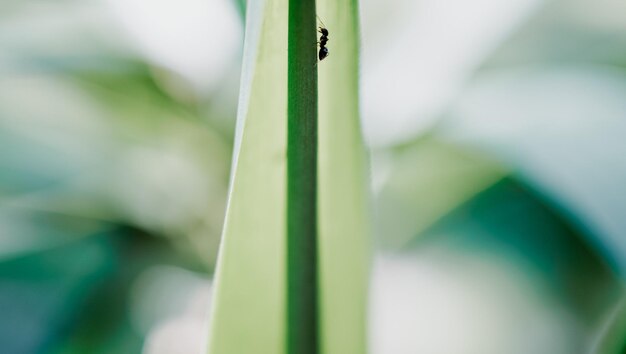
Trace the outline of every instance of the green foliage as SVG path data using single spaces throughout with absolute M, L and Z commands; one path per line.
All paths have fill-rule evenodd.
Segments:
M 314 39 L 302 48 L 287 46 L 288 38 L 300 31 L 306 41 L 315 29 L 312 12 L 307 14 L 309 28 L 289 27 L 286 1 L 268 0 L 249 3 L 237 133 L 229 202 L 217 273 L 217 281 L 209 345 L 211 353 L 263 352 L 285 353 L 286 325 L 288 296 L 298 296 L 286 289 L 287 271 L 302 271 L 291 267 L 311 267 L 310 263 L 286 264 L 288 237 L 302 236 L 302 227 L 317 229 L 319 285 L 320 351 L 326 353 L 365 353 L 365 315 L 369 246 L 366 158 L 358 121 L 358 9 L 355 1 L 319 2 L 318 13 L 331 33 L 331 56 L 323 62 L 315 64 Z M 297 159 L 316 156 L 311 144 L 312 131 L 292 125 L 292 114 L 299 119 L 313 116 L 317 107 L 319 114 L 319 145 L 317 164 L 317 221 L 313 225 L 314 211 L 306 212 L 312 205 L 311 194 L 301 196 L 293 183 L 315 181 L 314 169 L 299 169 Z M 314 84 L 304 84 L 317 67 L 319 71 L 319 106 L 315 106 Z M 303 207 L 300 214 L 293 214 L 292 203 Z M 287 54 L 300 58 L 289 64 Z M 309 140 L 299 141 L 295 134 L 303 134 Z M 285 217 L 296 217 L 288 223 Z M 287 137 L 290 145 L 287 156 Z M 288 155 L 290 167 L 286 169 Z
M 288 96 L 287 109 L 288 113 L 287 140 L 287 202 L 286 206 L 287 220 L 286 240 L 287 244 L 287 349 L 287 353 L 300 354 L 315 354 L 319 352 L 318 289 L 318 229 L 318 178 L 317 174 L 318 160 L 318 99 L 316 34 L 315 0 L 290 0 L 289 5 L 288 42 Z
M 318 0 L 316 13 L 330 31 L 329 58 L 315 64 L 315 14 L 307 9 L 305 21 L 289 30 L 288 0 L 232 1 L 242 15 L 247 12 L 247 33 L 229 204 L 213 311 L 211 348 L 214 354 L 287 353 L 287 334 L 301 330 L 315 338 L 322 353 L 366 353 L 371 341 L 374 353 L 392 353 L 380 338 L 391 335 L 393 344 L 437 347 L 452 342 L 482 353 L 524 352 L 523 342 L 533 344 L 532 353 L 574 353 L 593 344 L 599 354 L 621 353 L 625 342 L 623 282 L 626 272 L 623 182 L 625 178 L 625 68 L 623 4 L 553 1 L 511 27 L 509 15 L 497 14 L 504 29 L 494 26 L 484 43 L 469 49 L 450 42 L 446 30 L 407 10 L 405 0 L 364 8 L 370 63 L 364 77 L 442 70 L 454 75 L 428 76 L 376 98 L 383 134 L 399 130 L 394 97 L 421 102 L 442 87 L 457 87 L 432 130 L 407 132 L 404 140 L 373 148 L 377 249 L 383 261 L 400 259 L 398 269 L 376 263 L 369 337 L 366 341 L 366 300 L 370 253 L 367 163 L 358 121 L 359 41 L 358 2 Z M 164 342 L 185 353 L 197 353 L 181 345 L 193 340 L 204 341 L 203 309 L 187 309 L 195 288 L 154 268 L 174 268 L 194 275 L 205 290 L 196 297 L 207 300 L 222 224 L 228 184 L 239 63 L 234 59 L 204 92 L 144 48 L 145 43 L 120 29 L 118 18 L 99 7 L 107 2 L 8 0 L 0 4 L 0 302 L 0 347 L 3 353 L 171 353 L 157 340 L 161 328 L 175 328 L 180 336 Z M 317 319 L 318 334 L 300 324 L 288 325 L 288 302 L 301 299 L 288 291 L 288 272 L 318 273 L 316 284 L 296 274 L 311 297 L 302 305 Z M 288 222 L 318 238 L 314 261 L 291 254 L 301 265 L 288 264 L 288 242 L 301 231 L 289 231 Z M 318 117 L 317 148 L 289 133 L 291 118 Z M 401 21 L 408 21 L 421 31 L 436 29 L 417 53 L 425 62 L 409 61 L 397 48 L 416 48 L 423 40 L 406 31 Z M 289 191 L 291 168 L 316 190 L 315 197 Z M 432 60 L 450 45 L 468 52 L 437 63 Z M 182 310 L 194 314 L 198 328 L 174 323 Z M 432 17 L 444 20 L 459 16 L 436 7 Z M 141 26 L 143 8 L 126 23 Z M 407 127 L 422 120 L 422 110 L 415 110 Z M 290 60 L 291 45 L 307 51 Z M 301 30 L 306 39 L 290 40 L 290 32 Z M 293 109 L 299 98 L 309 103 L 308 109 Z M 146 286 L 146 273 L 153 277 L 160 286 Z M 307 170 L 292 164 L 307 156 Z M 300 84 L 314 78 L 319 88 Z M 378 313 L 380 305 L 393 311 Z
M 286 187 L 287 67 L 287 47 L 288 3 L 284 0 L 269 0 L 248 2 L 241 89 L 228 206 L 216 272 L 216 286 L 211 317 L 211 330 L 209 338 L 209 353 L 242 353 L 260 351 L 271 353 L 284 353 L 285 314 L 286 247 Z
M 359 45 L 360 41 L 358 0 L 335 1 L 331 0 L 319 0 L 317 13 L 329 30 L 330 56 L 319 64 L 319 160 L 318 175 L 319 181 L 318 208 L 320 263 L 321 352 L 331 354 L 357 354 L 366 352 L 366 308 L 370 261 L 370 222 L 371 212 L 369 198 L 368 160 L 361 134 L 359 115 Z

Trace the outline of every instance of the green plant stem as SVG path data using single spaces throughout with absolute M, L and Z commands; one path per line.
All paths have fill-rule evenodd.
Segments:
M 317 226 L 317 73 L 315 0 L 289 0 L 288 48 L 288 101 L 287 174 L 287 354 L 319 354 L 318 316 Z

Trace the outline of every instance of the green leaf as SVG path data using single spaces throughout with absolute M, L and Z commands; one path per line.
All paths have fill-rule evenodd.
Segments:
M 288 46 L 288 79 L 287 174 L 287 317 L 287 353 L 300 354 L 315 354 L 319 352 L 318 249 L 317 203 L 318 185 L 317 167 L 318 139 L 318 113 L 316 29 L 315 0 L 289 0 Z
M 360 131 L 358 104 L 358 10 L 356 1 L 319 1 L 317 13 L 329 31 L 331 55 L 321 63 L 303 55 L 314 55 L 315 41 L 300 39 L 300 45 L 289 46 L 289 38 L 309 38 L 315 27 L 288 26 L 288 0 L 259 0 L 248 2 L 246 34 L 237 130 L 227 213 L 216 274 L 216 287 L 212 310 L 209 353 L 287 353 L 288 336 L 300 330 L 288 327 L 287 305 L 301 302 L 287 285 L 288 267 L 309 267 L 315 259 L 288 265 L 287 241 L 304 230 L 317 236 L 317 275 L 317 305 L 319 309 L 310 323 L 289 323 L 305 331 L 319 331 L 319 353 L 365 353 L 365 314 L 369 259 L 369 214 L 366 177 L 367 159 Z M 295 139 L 292 119 L 310 115 L 318 108 L 318 150 L 309 151 L 312 144 Z M 315 181 L 316 199 L 294 190 L 294 175 L 308 182 Z M 318 106 L 310 106 L 316 98 L 310 82 L 298 87 L 298 80 L 309 80 L 308 74 L 319 70 Z M 300 162 L 317 154 L 317 166 L 300 169 Z M 301 7 L 308 21 L 314 15 Z M 293 144 L 287 155 L 287 135 Z M 302 269 L 288 269 L 294 274 L 307 272 Z M 300 213 L 293 211 L 292 205 L 300 205 Z M 289 279 L 298 282 L 298 276 Z
M 286 0 L 262 0 L 248 2 L 240 99 L 228 204 L 216 274 L 216 286 L 213 304 L 209 342 L 209 353 L 250 353 L 257 352 L 284 353 L 285 309 L 285 244 L 286 222 L 285 214 L 286 187 L 287 67 L 287 27 L 288 5 Z
M 318 14 L 329 31 L 329 57 L 319 64 L 319 156 L 318 175 L 319 181 L 318 208 L 320 282 L 321 334 L 321 352 L 328 354 L 366 354 L 366 318 L 365 313 L 369 268 L 370 244 L 370 214 L 368 194 L 369 184 L 367 177 L 368 161 L 360 129 L 358 96 L 359 40 L 358 2 L 354 0 L 318 0 Z

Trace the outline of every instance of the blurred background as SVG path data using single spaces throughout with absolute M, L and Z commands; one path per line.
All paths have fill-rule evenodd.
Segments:
M 619 352 L 626 337 L 624 286 L 626 265 L 626 2 L 615 0 L 389 0 L 361 2 L 363 43 L 361 77 L 363 130 L 372 153 L 372 187 L 375 216 L 375 242 L 370 305 L 370 345 L 372 354 L 562 354 Z M 0 352 L 8 354 L 140 353 L 151 354 L 204 353 L 208 304 L 227 191 L 241 63 L 245 0 L 3 0 L 0 4 Z

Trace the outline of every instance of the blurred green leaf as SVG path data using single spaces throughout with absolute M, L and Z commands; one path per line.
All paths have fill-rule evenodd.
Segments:
M 593 353 L 602 354 L 623 354 L 626 350 L 626 312 L 625 299 L 623 296 L 622 299 L 609 315 L 597 335 L 597 343 L 593 349 Z
M 403 146 L 399 146 L 380 157 L 379 169 L 384 170 L 382 189 L 378 190 L 376 204 L 377 234 L 382 236 L 380 242 L 384 248 L 400 248 L 441 218 L 498 181 L 506 174 L 506 168 L 498 163 L 478 153 L 445 142 L 433 136 L 425 136 Z
M 222 223 L 231 139 L 212 124 L 216 120 L 228 121 L 229 113 L 222 96 L 204 103 L 171 72 L 152 66 L 136 54 L 119 34 L 109 11 L 101 11 L 105 3 L 13 1 L 1 4 L 0 39 L 0 239 L 0 307 L 5 311 L 1 320 L 0 353 L 139 353 L 144 336 L 130 323 L 127 306 L 130 289 L 139 271 L 158 262 L 171 263 L 204 272 L 213 268 L 218 233 Z
M 173 252 L 170 244 L 165 240 L 132 227 L 118 225 L 113 233 L 109 234 L 107 241 L 112 247 L 114 254 L 106 277 L 101 277 L 97 287 L 92 291 L 82 293 L 82 306 L 79 314 L 74 317 L 63 337 L 52 348 L 54 354 L 78 354 L 87 352 L 95 354 L 122 353 L 136 353 L 142 350 L 144 333 L 137 326 L 129 312 L 131 295 L 140 274 L 156 265 L 162 266 L 172 264 L 198 270 L 198 263 L 183 254 Z
M 556 209 L 580 230 L 588 230 L 585 234 L 612 267 L 623 276 L 626 272 L 626 246 L 624 210 L 626 206 L 622 185 L 626 177 L 626 156 L 622 153 L 626 148 L 623 136 L 626 132 L 626 102 L 623 98 L 626 93 L 626 75 L 612 67 L 577 66 L 534 66 L 506 69 L 495 69 L 482 75 L 469 86 L 450 113 L 450 119 L 438 130 L 439 135 L 485 153 L 515 171 L 516 176 L 539 193 Z
M 25 255 L 0 263 L 0 306 L 3 310 L 0 326 L 0 341 L 3 353 L 37 353 L 44 352 L 62 339 L 68 329 L 84 307 L 86 296 L 111 272 L 114 259 L 113 251 L 107 238 L 108 233 L 86 237 L 65 246 Z
M 435 244 L 445 245 L 449 249 L 480 254 L 500 255 L 503 261 L 510 262 L 538 279 L 542 287 L 548 290 L 551 296 L 566 304 L 586 331 L 592 331 L 619 297 L 622 288 L 614 271 L 588 242 L 590 236 L 586 234 L 587 230 L 579 229 L 560 214 L 547 205 L 530 189 L 511 178 L 505 178 L 460 206 L 425 231 L 422 236 L 414 241 L 413 246 L 418 247 Z

